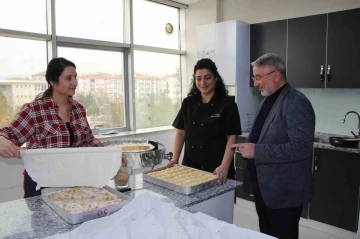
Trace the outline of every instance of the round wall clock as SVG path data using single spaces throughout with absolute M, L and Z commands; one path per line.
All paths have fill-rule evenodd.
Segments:
M 167 23 L 165 27 L 165 32 L 169 35 L 171 35 L 173 32 L 173 27 L 171 23 Z

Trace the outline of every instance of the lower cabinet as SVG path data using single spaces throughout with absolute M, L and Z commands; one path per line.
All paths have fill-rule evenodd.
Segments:
M 314 185 L 314 192 L 312 200 L 310 204 L 310 213 L 309 218 L 313 220 L 317 221 L 355 232 L 357 232 L 359 203 L 360 167 L 360 154 L 316 148 L 314 151 L 313 165 Z
M 235 154 L 235 158 L 236 176 L 236 180 L 242 182 L 244 182 L 245 174 L 245 170 L 246 165 L 244 160 L 241 154 L 237 152 Z M 252 195 L 248 195 L 250 194 L 244 192 L 244 185 L 240 186 L 242 187 L 237 187 L 236 192 L 236 197 L 237 197 L 251 201 L 255 202 L 254 201 L 254 199 Z M 238 143 L 244 143 L 246 142 L 246 138 L 244 137 L 239 137 L 238 139 Z
M 242 185 L 241 187 L 237 187 L 236 192 L 236 197 L 237 197 L 248 200 L 254 202 L 254 198 L 253 196 L 249 194 L 244 192 L 244 188 Z M 242 182 L 244 182 L 245 170 L 245 169 L 237 167 L 236 170 L 236 180 Z

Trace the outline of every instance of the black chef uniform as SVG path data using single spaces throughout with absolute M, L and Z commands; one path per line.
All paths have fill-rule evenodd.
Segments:
M 233 99 L 227 96 L 223 97 L 216 96 L 214 95 L 208 103 L 203 103 L 202 100 L 201 95 L 194 95 L 184 99 L 180 110 L 173 124 L 174 127 L 178 129 L 185 130 L 185 150 L 182 164 L 191 167 L 210 172 L 214 172 L 217 167 L 221 165 L 225 151 L 227 142 L 227 136 L 232 135 L 240 135 L 242 134 L 239 114 L 237 106 Z M 228 173 L 228 178 L 235 179 L 235 170 L 232 162 Z

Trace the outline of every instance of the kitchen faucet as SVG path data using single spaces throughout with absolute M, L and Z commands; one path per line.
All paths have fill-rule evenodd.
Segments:
M 352 113 L 357 115 L 358 117 L 358 135 L 355 137 L 360 137 L 360 116 L 357 112 L 353 111 L 348 111 L 350 112 L 347 112 L 343 119 L 343 123 L 345 123 L 346 118 L 348 114 Z M 354 135 L 354 136 L 356 135 L 352 132 Z

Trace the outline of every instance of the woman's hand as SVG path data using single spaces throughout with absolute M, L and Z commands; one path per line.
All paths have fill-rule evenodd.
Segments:
M 216 168 L 213 174 L 216 174 L 218 179 L 218 183 L 220 184 L 224 184 L 226 181 L 227 176 L 228 172 L 228 168 L 222 165 L 220 165 L 220 166 Z
M 2 136 L 0 136 L 0 156 L 6 158 L 11 158 L 16 157 L 20 158 L 20 156 L 19 152 L 20 148 L 13 144 L 13 143 Z
M 173 159 L 171 160 L 170 160 L 167 166 L 171 167 L 176 164 L 178 164 L 178 159 Z

